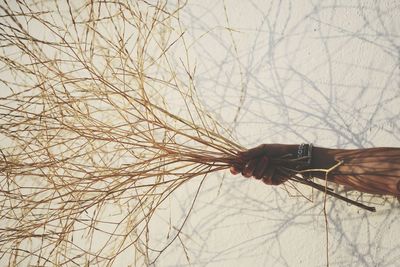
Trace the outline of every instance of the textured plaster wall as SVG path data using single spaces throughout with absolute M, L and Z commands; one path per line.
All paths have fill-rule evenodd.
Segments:
M 291 1 L 237 0 L 189 0 L 187 5 L 178 12 L 191 63 L 196 66 L 194 82 L 202 103 L 210 113 L 231 130 L 237 141 L 247 147 L 265 143 L 294 143 L 311 142 L 318 146 L 346 148 L 384 146 L 400 146 L 400 1 L 334 1 L 312 0 Z M 341 192 L 349 197 L 377 207 L 376 214 L 361 210 L 329 197 L 326 202 L 327 224 L 324 215 L 324 196 L 305 188 L 298 188 L 309 200 L 290 188 L 266 186 L 260 182 L 233 176 L 226 172 L 211 175 L 206 179 L 179 238 L 158 259 L 154 266 L 326 266 L 326 253 L 328 252 L 330 266 L 371 266 L 387 267 L 400 265 L 400 205 L 396 199 L 379 197 L 353 192 Z M 171 237 L 182 224 L 195 196 L 200 180 L 195 179 L 176 191 L 156 215 L 151 226 L 153 244 L 166 244 L 165 233 L 169 231 Z M 114 266 L 128 266 L 133 256 L 129 250 L 115 262 Z M 186 54 L 175 47 L 177 61 Z
M 205 1 L 190 1 L 180 14 L 186 38 L 192 41 L 189 52 L 196 67 L 196 86 L 204 104 L 222 123 L 231 127 L 238 142 L 249 147 L 262 143 L 291 143 L 312 142 L 318 146 L 346 148 L 384 146 L 400 147 L 400 1 Z M 242 179 L 226 173 L 208 177 L 192 212 L 183 229 L 182 244 L 178 241 L 162 255 L 156 266 L 326 266 L 326 250 L 328 250 L 330 266 L 398 266 L 400 261 L 400 209 L 398 201 L 392 198 L 382 198 L 350 192 L 341 193 L 377 207 L 377 213 L 371 213 L 352 207 L 332 198 L 327 198 L 328 244 L 326 240 L 326 226 L 323 211 L 323 195 L 304 188 L 300 190 L 312 200 L 306 200 L 293 190 L 288 194 L 283 187 L 268 187 L 259 182 Z M 176 194 L 176 208 L 171 209 L 177 215 L 187 211 L 196 187 L 194 181 Z

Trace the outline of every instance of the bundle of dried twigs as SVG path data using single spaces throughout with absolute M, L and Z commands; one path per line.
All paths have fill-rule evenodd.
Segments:
M 0 249 L 3 259 L 7 258 L 10 264 L 24 264 L 28 262 L 59 265 L 70 263 L 111 263 L 123 250 L 135 248 L 137 256 L 147 256 L 148 246 L 146 239 L 149 223 L 157 207 L 179 186 L 190 179 L 229 167 L 229 161 L 241 147 L 227 138 L 224 129 L 203 110 L 197 101 L 192 76 L 194 70 L 188 58 L 176 64 L 174 55 L 168 54 L 173 44 L 186 53 L 186 45 L 179 27 L 179 11 L 182 6 L 169 6 L 161 1 L 155 5 L 145 2 L 110 2 L 96 1 L 76 7 L 70 2 L 63 4 L 55 2 L 1 3 L 2 26 L 1 31 L 1 80 L 3 84 L 1 103 L 1 132 L 3 145 L 1 151 L 1 210 Z M 122 215 L 113 220 L 104 220 L 104 212 L 119 209 Z M 96 232 L 101 233 L 103 241 L 93 240 Z M 179 75 L 179 68 L 187 73 Z
M 193 78 L 196 66 L 191 65 L 188 48 L 179 19 L 180 3 L 174 6 L 161 1 L 154 5 L 145 1 L 93 1 L 76 6 L 70 0 L 65 3 L 41 1 L 10 3 L 6 1 L 0 5 L 1 15 L 1 94 L 0 111 L 2 145 L 0 165 L 1 169 L 0 257 L 11 265 L 34 263 L 38 265 L 91 264 L 112 264 L 119 254 L 128 249 L 134 250 L 138 262 L 149 263 L 149 224 L 157 208 L 182 184 L 196 177 L 204 177 L 209 173 L 229 168 L 237 160 L 237 153 L 245 148 L 233 141 L 228 132 L 202 108 L 196 96 Z M 324 191 L 325 188 L 299 176 L 300 172 L 290 168 L 290 159 L 276 159 L 291 179 Z M 120 216 L 111 220 L 103 219 L 108 210 L 120 210 Z M 188 57 L 177 61 L 176 51 L 181 51 Z M 95 240 L 96 235 L 103 237 Z

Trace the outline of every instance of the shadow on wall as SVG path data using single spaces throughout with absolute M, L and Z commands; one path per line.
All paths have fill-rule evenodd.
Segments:
M 196 85 L 205 105 L 222 121 L 230 125 L 239 142 L 248 147 L 264 143 L 292 143 L 311 142 L 320 146 L 346 148 L 361 148 L 383 146 L 400 147 L 400 59 L 398 18 L 400 7 L 393 2 L 387 5 L 370 1 L 359 3 L 314 1 L 307 4 L 289 1 L 255 1 L 215 3 L 211 1 L 202 5 L 188 6 L 183 17 L 189 22 L 188 34 L 197 40 L 192 49 L 198 54 Z M 400 229 L 397 220 L 400 212 L 398 200 L 347 191 L 341 187 L 337 189 L 351 198 L 376 205 L 378 213 L 372 214 L 349 206 L 328 197 L 327 207 L 329 242 L 325 241 L 325 225 L 323 213 L 323 195 L 304 188 L 299 188 L 312 202 L 307 201 L 293 188 L 289 196 L 283 188 L 267 187 L 256 181 L 242 180 L 227 174 L 218 196 L 215 187 L 220 186 L 219 182 L 209 182 L 186 229 L 190 234 L 186 244 L 190 249 L 191 263 L 197 266 L 320 266 L 325 264 L 325 251 L 328 247 L 330 266 L 395 266 L 400 259 L 400 241 L 394 238 Z

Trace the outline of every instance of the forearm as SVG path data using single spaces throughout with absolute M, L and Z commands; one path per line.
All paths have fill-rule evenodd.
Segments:
M 330 149 L 319 147 L 313 147 L 312 154 L 311 164 L 310 169 L 328 169 L 335 165 L 337 162 L 337 155 L 341 153 L 344 150 L 340 149 Z
M 386 147 L 362 149 L 330 149 L 315 147 L 313 151 L 311 169 L 329 169 L 336 165 L 339 161 L 343 162 L 328 174 L 328 180 L 336 183 L 341 184 L 358 191 L 384 195 L 389 195 L 400 196 L 400 148 L 390 148 Z M 312 172 L 312 176 L 323 179 L 326 179 L 326 172 L 323 171 L 319 172 Z
M 380 148 L 358 149 L 331 149 L 319 147 L 313 147 L 311 155 L 311 165 L 301 159 L 297 162 L 292 160 L 298 158 L 298 153 L 305 157 L 309 155 L 306 147 L 305 151 L 296 144 L 264 144 L 254 148 L 239 152 L 237 158 L 237 162 L 232 163 L 231 172 L 234 174 L 242 173 L 244 177 L 254 177 L 257 179 L 262 179 L 264 183 L 272 185 L 278 185 L 287 181 L 290 177 L 290 170 L 318 169 L 322 171 L 314 171 L 310 173 L 313 177 L 325 179 L 327 170 L 333 168 L 340 160 L 342 163 L 330 172 L 327 180 L 347 186 L 359 191 L 387 195 L 385 194 L 399 196 L 400 192 L 400 148 Z

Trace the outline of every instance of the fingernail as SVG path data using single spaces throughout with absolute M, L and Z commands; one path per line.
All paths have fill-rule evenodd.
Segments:
M 236 169 L 236 168 L 232 166 L 231 168 L 230 166 L 230 170 L 231 174 L 236 175 L 239 173 Z

